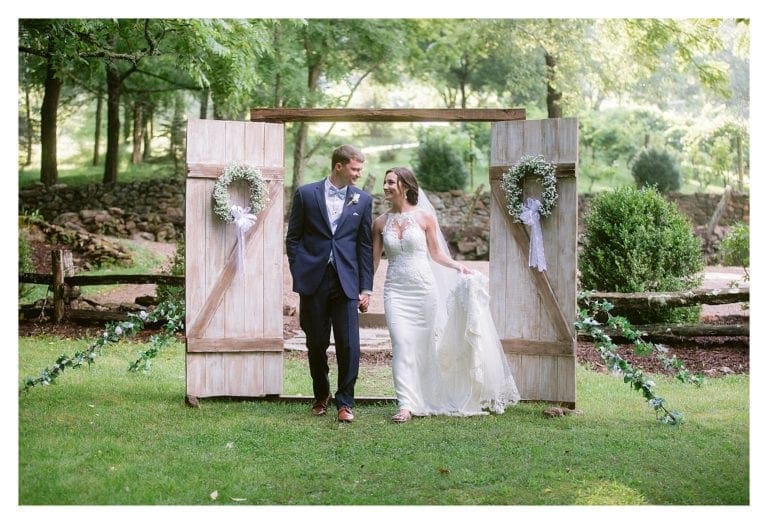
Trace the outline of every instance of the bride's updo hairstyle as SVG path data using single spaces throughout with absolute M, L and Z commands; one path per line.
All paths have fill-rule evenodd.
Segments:
M 398 182 L 404 190 L 404 194 L 407 202 L 412 205 L 417 205 L 418 202 L 419 186 L 414 174 L 411 170 L 405 167 L 395 167 L 387 170 L 384 174 L 394 173 L 398 178 Z

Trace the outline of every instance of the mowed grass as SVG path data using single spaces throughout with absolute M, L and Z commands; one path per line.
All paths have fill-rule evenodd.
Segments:
M 712 379 L 699 389 L 656 376 L 658 393 L 687 417 L 684 425 L 671 428 L 658 423 L 640 396 L 615 377 L 579 368 L 577 374 L 579 416 L 543 418 L 544 403 L 523 403 L 500 415 L 466 418 L 420 418 L 399 426 L 388 420 L 395 409 L 394 403 L 358 404 L 354 424 L 338 424 L 333 416 L 311 417 L 307 403 L 254 400 L 202 400 L 199 408 L 185 407 L 184 346 L 176 342 L 154 361 L 151 372 L 129 373 L 126 367 L 145 346 L 137 343 L 122 343 L 108 348 L 91 369 L 66 370 L 56 384 L 19 393 L 18 447 L 19 505 L 676 505 L 749 505 L 749 377 L 742 375 Z M 89 341 L 36 337 L 19 339 L 19 378 L 35 375 L 63 352 L 71 356 Z M 311 387 L 304 355 L 289 354 L 285 359 L 285 395 L 310 395 Z M 380 365 L 363 368 L 358 389 L 359 396 L 393 396 L 389 366 Z

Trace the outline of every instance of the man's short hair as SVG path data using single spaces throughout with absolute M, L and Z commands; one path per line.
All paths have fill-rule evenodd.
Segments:
M 351 145 L 341 145 L 334 150 L 332 154 L 332 162 L 331 169 L 333 170 L 338 162 L 344 165 L 348 164 L 353 159 L 363 163 L 365 158 L 361 150 Z

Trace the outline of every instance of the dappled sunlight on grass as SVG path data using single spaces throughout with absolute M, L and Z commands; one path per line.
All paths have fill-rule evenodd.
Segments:
M 579 505 L 638 505 L 647 504 L 647 502 L 642 494 L 628 486 L 615 481 L 595 481 L 589 482 L 578 490 L 573 503 Z

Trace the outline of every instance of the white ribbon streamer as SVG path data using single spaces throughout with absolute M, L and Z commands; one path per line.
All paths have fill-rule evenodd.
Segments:
M 232 205 L 230 209 L 233 219 L 238 231 L 237 243 L 238 247 L 238 270 L 244 267 L 244 247 L 245 242 L 244 238 L 245 232 L 257 222 L 257 215 L 250 213 L 250 207 L 243 207 L 235 205 Z
M 529 251 L 529 267 L 534 267 L 540 271 L 547 271 L 544 251 L 543 236 L 541 227 L 539 210 L 542 204 L 538 199 L 528 198 L 523 206 L 523 210 L 519 216 L 520 220 L 531 227 L 531 235 Z

